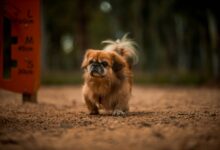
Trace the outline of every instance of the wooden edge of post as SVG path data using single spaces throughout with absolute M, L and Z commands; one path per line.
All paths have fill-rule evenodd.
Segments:
M 22 99 L 23 103 L 29 102 L 33 103 L 37 103 L 37 92 L 35 93 L 22 93 Z

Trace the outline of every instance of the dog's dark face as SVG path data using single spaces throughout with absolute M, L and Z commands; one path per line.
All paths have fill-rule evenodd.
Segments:
M 104 60 L 100 60 L 100 61 L 93 59 L 95 60 L 90 60 L 89 63 L 88 67 L 87 65 L 88 72 L 89 72 L 91 76 L 96 77 L 104 77 L 106 75 L 109 65 L 109 63 L 108 62 Z
M 91 77 L 102 78 L 110 75 L 114 72 L 116 72 L 122 69 L 125 65 L 125 61 L 116 54 L 108 52 L 109 51 L 93 50 L 88 50 L 85 55 L 82 65 L 82 69 L 83 68 L 88 72 Z

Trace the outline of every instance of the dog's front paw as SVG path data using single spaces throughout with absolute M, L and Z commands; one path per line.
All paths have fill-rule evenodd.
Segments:
M 125 116 L 126 113 L 124 111 L 120 110 L 114 110 L 112 114 L 114 116 Z
M 93 111 L 95 110 L 92 111 L 88 114 L 93 115 L 99 115 L 99 111 Z

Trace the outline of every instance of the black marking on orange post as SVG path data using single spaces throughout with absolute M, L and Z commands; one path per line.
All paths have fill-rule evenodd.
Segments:
M 9 19 L 5 17 L 4 16 L 3 23 L 3 45 L 4 43 L 3 50 L 3 78 L 6 79 L 10 79 L 11 77 L 11 69 L 12 67 L 16 67 L 17 66 L 17 62 L 16 60 L 12 60 L 11 57 L 11 46 L 12 44 L 16 44 L 17 42 L 17 37 L 15 37 L 11 36 L 11 23 Z

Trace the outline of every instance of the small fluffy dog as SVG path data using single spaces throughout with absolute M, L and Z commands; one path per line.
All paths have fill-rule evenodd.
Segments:
M 113 40 L 108 40 L 101 42 L 107 44 L 103 50 L 98 50 L 90 49 L 86 51 L 81 67 L 84 69 L 84 83 L 82 91 L 84 99 L 91 115 L 99 114 L 99 108 L 104 108 L 105 110 L 112 111 L 112 115 L 124 115 L 129 109 L 128 103 L 131 96 L 132 84 L 132 72 L 131 70 L 133 65 L 138 62 L 138 57 L 136 51 L 136 46 L 135 42 L 127 38 L 126 34 L 121 40 L 111 41 Z

